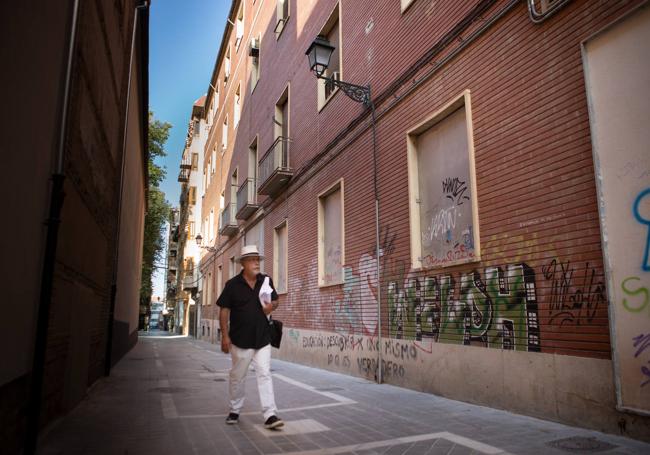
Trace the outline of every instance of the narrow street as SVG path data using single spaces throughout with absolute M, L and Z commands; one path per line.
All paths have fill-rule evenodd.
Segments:
M 380 385 L 357 378 L 277 360 L 272 363 L 276 399 L 286 425 L 280 432 L 263 429 L 254 372 L 249 373 L 247 385 L 247 402 L 238 425 L 226 426 L 229 356 L 220 352 L 218 346 L 181 336 L 168 336 L 166 332 L 153 331 L 146 334 L 141 332 L 139 342 L 115 367 L 110 377 L 98 381 L 78 407 L 42 434 L 38 453 L 45 455 L 66 454 L 263 454 L 280 453 L 303 454 L 501 454 L 556 454 L 577 453 L 650 454 L 650 444 L 442 398 L 433 395 L 386 385 Z

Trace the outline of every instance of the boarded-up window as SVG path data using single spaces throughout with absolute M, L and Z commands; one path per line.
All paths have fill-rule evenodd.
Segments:
M 472 155 L 467 115 L 469 101 L 462 97 L 414 133 L 409 133 L 409 176 L 412 195 L 411 210 L 412 233 L 415 246 L 412 250 L 414 266 L 433 267 L 448 266 L 477 260 L 479 256 L 477 222 Z
M 339 182 L 330 189 L 319 197 L 319 283 L 322 287 L 343 282 L 342 268 L 344 256 L 343 191 L 343 182 Z
M 286 222 L 275 228 L 274 239 L 274 271 L 273 271 L 275 286 L 278 293 L 287 292 L 287 225 Z

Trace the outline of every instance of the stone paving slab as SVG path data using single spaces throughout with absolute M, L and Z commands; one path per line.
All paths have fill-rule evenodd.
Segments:
M 229 356 L 222 354 L 217 346 L 185 337 L 158 335 L 154 332 L 140 338 L 137 345 L 114 368 L 110 377 L 96 382 L 80 405 L 67 416 L 49 427 L 41 436 L 38 453 L 44 455 L 75 454 L 281 454 L 304 455 L 331 454 L 544 454 L 591 453 L 616 454 L 650 454 L 650 444 L 451 400 L 427 394 L 277 360 L 271 362 L 279 414 L 286 423 L 284 431 L 264 430 L 254 371 L 249 372 L 246 380 L 247 400 L 238 425 L 226 425 Z M 611 448 L 601 451 L 568 452 L 547 444 L 570 437 L 594 438 L 597 442 L 611 444 Z

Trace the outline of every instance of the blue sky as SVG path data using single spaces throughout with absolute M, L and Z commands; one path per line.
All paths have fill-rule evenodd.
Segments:
M 150 109 L 158 120 L 165 121 L 172 124 L 171 134 L 165 146 L 167 157 L 158 160 L 158 164 L 165 166 L 167 170 L 167 176 L 161 185 L 168 201 L 177 207 L 180 193 L 180 185 L 177 181 L 179 167 L 189 120 L 193 103 L 207 91 L 231 3 L 231 0 L 152 0 L 150 10 L 150 39 L 149 94 Z M 160 274 L 154 281 L 154 295 L 163 295 L 164 275 Z

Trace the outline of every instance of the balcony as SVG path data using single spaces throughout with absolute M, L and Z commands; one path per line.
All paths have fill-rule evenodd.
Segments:
M 256 183 L 255 179 L 249 178 L 244 181 L 237 191 L 237 211 L 236 218 L 242 220 L 249 218 L 260 206 L 256 200 Z
M 189 270 L 191 271 L 186 271 L 186 274 L 183 279 L 183 290 L 190 290 L 196 288 L 197 288 L 197 284 L 198 280 L 194 275 L 194 270 Z
M 293 171 L 289 166 L 288 143 L 289 139 L 284 137 L 278 137 L 260 161 L 259 166 L 259 183 L 258 194 L 273 196 L 277 195 L 288 183 L 293 175 Z
M 225 208 L 221 214 L 219 221 L 219 234 L 229 236 L 235 235 L 238 231 L 238 227 L 236 219 L 235 206 L 232 202 L 225 207 Z
M 178 178 L 178 182 L 184 183 L 189 182 L 190 175 L 191 169 L 191 164 L 187 163 L 184 163 L 180 165 L 180 170 Z

